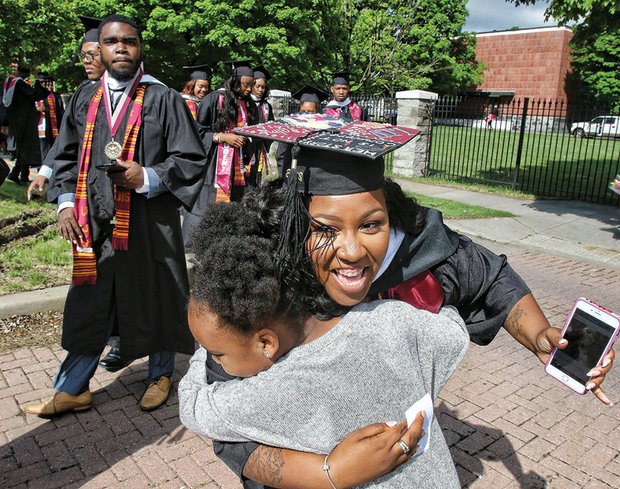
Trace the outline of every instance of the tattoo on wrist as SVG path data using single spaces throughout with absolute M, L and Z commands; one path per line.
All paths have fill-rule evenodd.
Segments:
M 516 336 L 524 336 L 523 330 L 523 326 L 519 322 L 525 313 L 521 308 L 514 308 L 509 314 L 506 319 L 506 329 L 511 332 Z
M 282 449 L 278 448 L 259 446 L 251 455 L 246 463 L 245 472 L 246 476 L 253 480 L 267 484 L 272 484 L 282 482 L 282 477 L 281 473 L 285 463 L 282 453 Z

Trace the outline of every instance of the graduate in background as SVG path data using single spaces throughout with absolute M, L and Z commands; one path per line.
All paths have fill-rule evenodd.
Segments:
M 185 101 L 194 119 L 196 119 L 198 109 L 203 98 L 211 92 L 211 85 L 212 69 L 207 65 L 196 65 L 194 66 L 183 66 L 184 71 L 185 70 L 191 71 L 190 80 L 185 85 L 181 93 L 181 95 Z
M 46 98 L 36 102 L 36 107 L 40 114 L 38 128 L 41 156 L 44 161 L 54 142 L 58 136 L 64 109 L 60 95 L 54 91 L 54 80 L 48 73 L 40 72 L 37 77 L 40 82 L 50 93 Z
M 191 238 L 194 227 L 198 224 L 207 205 L 215 201 L 226 202 L 241 200 L 246 190 L 252 190 L 258 183 L 258 176 L 255 145 L 248 138 L 232 133 L 233 128 L 256 124 L 258 118 L 256 105 L 250 96 L 254 85 L 254 73 L 249 60 L 225 62 L 231 67 L 231 72 L 222 89 L 212 92 L 204 98 L 199 108 L 196 121 L 207 155 L 207 165 L 204 184 L 197 201 L 191 211 L 183 214 L 183 236 L 186 250 L 191 249 Z
M 310 113 L 315 114 L 320 112 L 321 103 L 326 100 L 329 96 L 326 92 L 306 84 L 303 88 L 292 94 L 292 98 L 300 101 L 299 113 Z M 292 160 L 292 149 L 293 145 L 279 142 L 276 154 L 276 158 L 279 174 L 282 178 L 286 172 L 291 166 Z
M 268 70 L 262 65 L 254 68 L 254 76 L 255 80 L 251 95 L 252 100 L 256 103 L 258 122 L 261 123 L 274 120 L 272 105 L 267 101 L 270 94 L 269 83 L 271 76 Z M 268 171 L 268 153 L 271 145 L 271 141 L 260 140 L 256 142 L 256 152 L 255 156 L 257 163 L 257 183 L 260 184 L 263 167 Z
M 14 73 L 5 80 L 2 102 L 7 109 L 9 125 L 9 135 L 13 137 L 16 155 L 15 165 L 7 178 L 20 185 L 29 183 L 29 167 L 40 167 L 42 162 L 38 138 L 38 131 L 39 113 L 34 105 L 36 101 L 44 99 L 49 95 L 49 91 L 43 87 L 38 80 L 32 86 L 26 81 L 30 75 L 30 69 L 20 64 Z
M 349 97 L 350 89 L 349 76 L 348 72 L 332 72 L 333 79 L 330 88 L 333 98 L 327 105 L 324 114 L 347 120 L 365 120 L 364 111 L 354 102 Z

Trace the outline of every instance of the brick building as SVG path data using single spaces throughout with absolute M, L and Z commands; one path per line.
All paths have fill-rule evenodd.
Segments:
M 562 100 L 568 103 L 576 91 L 571 69 L 569 42 L 574 34 L 569 28 L 561 26 L 489 32 L 476 34 L 477 39 L 476 54 L 477 59 L 486 65 L 483 82 L 475 88 L 476 93 L 503 98 L 528 98 Z

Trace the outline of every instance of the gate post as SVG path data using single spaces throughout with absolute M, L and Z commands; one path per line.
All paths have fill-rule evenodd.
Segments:
M 525 97 L 522 112 L 521 122 L 515 166 L 512 185 L 512 190 L 516 190 L 518 179 L 523 148 L 525 129 L 527 121 L 527 117 L 529 104 L 529 97 Z
M 288 115 L 288 103 L 291 98 L 291 92 L 289 91 L 274 89 L 270 91 L 270 95 L 268 100 L 272 105 L 274 118 L 277 119 Z
M 432 123 L 433 108 L 438 97 L 437 93 L 419 90 L 396 92 L 396 97 L 398 105 L 397 124 L 418 129 L 422 132 L 409 143 L 395 151 L 393 166 L 393 174 L 409 177 L 416 176 L 423 176 L 427 174 L 429 161 L 429 139 Z

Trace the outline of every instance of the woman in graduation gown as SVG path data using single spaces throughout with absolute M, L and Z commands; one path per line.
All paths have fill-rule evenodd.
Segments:
M 256 104 L 258 123 L 263 123 L 274 120 L 272 105 L 267 101 L 270 93 L 269 87 L 270 73 L 263 65 L 253 68 L 255 82 L 252 90 L 251 97 Z M 256 144 L 255 160 L 257 165 L 257 182 L 259 185 L 264 167 L 268 175 L 269 168 L 268 163 L 268 153 L 271 145 L 271 141 L 263 140 L 258 140 Z
M 181 93 L 181 94 L 191 113 L 194 119 L 196 119 L 198 109 L 203 98 L 211 92 L 211 83 L 212 71 L 208 65 L 197 65 L 195 66 L 183 66 L 183 69 L 191 71 L 190 80 L 185 85 Z
M 324 300 L 314 300 L 310 307 L 320 318 L 337 317 L 366 297 L 400 299 L 425 310 L 436 311 L 443 305 L 455 306 L 466 323 L 471 342 L 487 345 L 503 327 L 543 362 L 553 347 L 562 347 L 560 330 L 552 328 L 525 283 L 509 265 L 505 256 L 499 256 L 448 228 L 442 221 L 441 213 L 418 205 L 404 194 L 398 185 L 383 178 L 383 159 L 369 164 L 367 159 L 329 151 L 303 148 L 299 155 L 297 171 L 303 175 L 303 182 L 296 185 L 299 192 L 290 192 L 290 182 L 298 182 L 296 175 L 289 176 L 288 185 L 281 179 L 266 183 L 244 200 L 246 206 L 257 211 L 260 221 L 273 223 L 273 233 L 280 233 L 281 246 L 278 253 L 283 282 L 306 282 L 306 290 L 324 289 Z M 302 468 L 318 463 L 311 455 L 252 444 L 231 444 L 214 441 L 214 451 L 238 474 L 274 487 L 291 487 L 300 481 Z M 354 257 L 350 256 L 366 246 L 374 228 L 371 218 L 356 217 L 355 231 L 345 228 L 345 206 L 362 209 L 356 202 L 379 189 L 383 190 L 390 227 L 389 247 L 375 264 L 374 276 L 359 271 Z M 612 352 L 607 367 L 598 367 L 599 374 L 592 378 L 597 387 L 592 391 L 604 402 L 608 402 L 599 386 L 611 366 Z M 216 362 L 207 358 L 208 377 L 215 382 L 229 378 Z M 312 199 L 323 203 L 320 219 L 309 218 L 318 210 L 312 208 Z M 317 233 L 327 236 L 320 246 L 306 244 L 307 237 L 312 241 Z M 320 258 L 312 263 L 306 258 L 307 247 Z M 260 467 L 276 459 L 271 471 L 261 471 Z M 341 268 L 348 272 L 334 281 Z M 290 196 L 302 197 L 301 206 Z M 253 482 L 244 482 L 246 488 L 256 487 Z M 349 285 L 333 287 L 339 280 Z M 335 239 L 346 240 L 335 246 Z M 289 227 L 282 223 L 299 223 Z M 347 238 L 351 232 L 357 238 Z
M 184 214 L 183 225 L 183 237 L 186 249 L 191 249 L 191 238 L 193 230 L 200 220 L 206 206 L 215 201 L 220 202 L 239 201 L 247 190 L 257 186 L 259 179 L 255 155 L 255 144 L 247 138 L 232 133 L 233 128 L 255 124 L 258 119 L 256 107 L 250 96 L 254 83 L 254 73 L 248 61 L 227 62 L 231 67 L 231 74 L 222 89 L 212 92 L 204 98 L 198 111 L 196 120 L 207 155 L 207 163 L 204 183 L 197 200 L 191 211 Z

